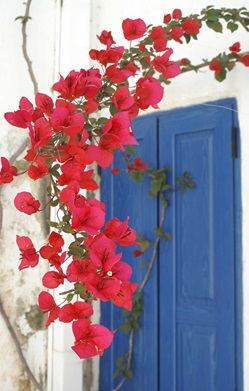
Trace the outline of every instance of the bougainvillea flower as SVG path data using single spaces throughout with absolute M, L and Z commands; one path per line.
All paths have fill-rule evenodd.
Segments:
M 98 108 L 98 102 L 95 100 L 91 100 L 87 101 L 84 105 L 84 112 L 88 114 L 90 114 L 97 110 Z
M 118 175 L 120 171 L 118 167 L 116 167 L 112 169 L 111 172 L 112 175 Z
M 132 301 L 133 295 L 136 290 L 138 286 L 139 285 L 135 283 L 131 283 L 127 281 L 126 282 L 122 282 L 120 292 L 119 290 L 118 294 L 113 296 L 111 300 L 112 300 L 115 305 L 118 306 L 122 307 L 130 311 L 132 310 Z
M 78 301 L 74 303 L 70 303 L 66 304 L 60 308 L 59 319 L 62 322 L 68 323 L 74 321 L 72 320 L 81 319 L 93 315 L 93 307 L 89 304 L 85 302 Z
M 149 167 L 147 163 L 143 162 L 140 157 L 137 157 L 136 159 L 135 157 L 134 164 L 128 164 L 127 166 L 127 170 L 129 171 L 133 171 L 140 172 L 145 170 Z
M 133 20 L 128 18 L 124 20 L 123 19 L 122 25 L 123 33 L 125 38 L 130 41 L 135 39 L 140 38 L 145 34 L 146 30 L 146 26 L 145 22 L 141 19 L 140 18 Z
M 182 28 L 178 26 L 174 26 L 174 28 L 173 26 L 170 32 L 170 34 L 173 40 L 182 44 L 184 42 L 181 39 L 182 35 L 183 37 L 184 32 Z
M 177 76 L 181 73 L 181 69 L 178 63 L 173 61 L 169 61 L 169 59 L 173 51 L 172 49 L 168 49 L 162 56 L 158 56 L 151 62 L 155 69 L 160 73 L 162 73 L 164 78 L 166 79 L 173 78 Z
M 128 110 L 135 102 L 134 98 L 131 95 L 128 86 L 121 86 L 123 87 L 119 87 L 113 95 L 112 98 L 112 102 L 114 103 L 118 110 L 123 111 Z
M 31 119 L 29 113 L 24 110 L 18 110 L 14 112 L 8 112 L 4 114 L 4 117 L 7 122 L 16 127 L 26 129 L 28 125 L 28 123 Z
M 71 282 L 79 282 L 84 283 L 88 277 L 89 274 L 95 274 L 96 272 L 96 267 L 89 258 L 86 258 L 82 260 L 76 260 L 74 259 L 69 265 L 66 272 L 67 276 L 67 280 Z
M 29 134 L 31 141 L 32 146 L 34 149 L 40 147 L 46 146 L 51 138 L 52 136 L 52 129 L 50 123 L 43 117 L 41 117 L 36 120 L 33 128 L 30 124 L 29 126 L 29 130 L 30 130 Z
M 43 177 L 47 174 L 49 169 L 44 160 L 44 158 L 40 157 L 38 157 L 33 164 L 28 167 L 28 176 L 34 180 L 35 180 L 39 179 Z
M 38 300 L 38 304 L 41 310 L 45 312 L 49 312 L 49 316 L 47 322 L 46 321 L 46 326 L 48 326 L 57 319 L 59 315 L 60 309 L 56 304 L 53 297 L 49 292 L 43 291 L 39 294 Z
M 240 52 L 241 50 L 240 46 L 240 42 L 237 42 L 235 43 L 231 46 L 229 48 L 230 51 L 236 53 Z
M 222 69 L 221 65 L 220 64 L 220 60 L 218 59 L 214 59 L 216 60 L 213 60 L 209 67 L 211 71 L 212 70 L 215 71 L 215 77 L 217 77 L 221 71 Z
M 99 51 L 95 49 L 90 50 L 89 54 L 91 59 L 97 61 L 101 64 L 106 67 L 108 63 L 109 64 L 112 64 L 117 65 L 118 62 L 122 57 L 124 51 L 124 47 L 123 46 L 119 46 L 119 47 L 112 48 L 107 50 L 101 50 Z
M 145 76 L 147 77 L 141 78 L 139 79 L 136 84 L 136 89 L 134 97 L 137 105 L 142 109 L 147 109 L 150 105 L 153 107 L 158 108 L 157 104 L 162 100 L 164 92 L 164 90 L 162 86 L 159 81 L 154 78 L 150 76 Z
M 72 348 L 77 355 L 81 358 L 87 358 L 92 357 L 97 355 L 102 356 L 104 352 L 104 350 L 110 346 L 112 342 L 114 333 L 105 327 L 101 325 L 95 324 L 91 324 L 91 321 L 88 319 L 81 319 L 73 322 L 72 327 L 75 338 L 75 342 Z
M 17 176 L 18 172 L 17 168 L 9 163 L 8 159 L 4 158 L 6 157 L 1 157 L 1 167 L 2 165 L 0 172 L 0 184 L 10 183 L 12 182 L 14 178 L 12 177 Z
M 135 244 L 137 244 L 136 239 L 136 231 L 128 226 L 128 222 L 129 218 L 127 216 L 127 219 L 123 222 L 121 222 L 118 218 L 114 218 L 108 221 L 106 224 L 105 230 L 103 232 L 108 238 L 122 246 L 129 246 Z
M 62 272 L 56 271 L 47 271 L 49 272 L 45 273 L 42 279 L 42 283 L 44 287 L 51 289 L 57 288 L 59 285 L 64 284 L 64 279 L 67 277 Z
M 106 75 L 112 82 L 116 84 L 120 84 L 126 81 L 129 77 L 133 75 L 133 74 L 130 70 L 126 69 L 122 69 L 118 68 L 114 65 L 112 65 L 107 68 L 106 69 L 105 77 Z
M 246 67 L 249 67 L 249 54 L 245 54 L 244 56 L 240 56 L 238 59 L 238 61 L 242 62 Z
M 92 207 L 89 205 L 82 208 L 75 208 L 72 213 L 72 226 L 71 224 L 72 229 L 75 229 L 84 231 L 91 235 L 93 235 L 97 234 L 104 224 L 105 214 L 100 208 L 96 207 Z
M 49 116 L 52 114 L 53 110 L 53 100 L 48 95 L 40 93 L 37 93 L 35 97 L 35 101 L 36 105 L 42 112 L 48 116 Z
M 14 204 L 15 206 L 19 211 L 27 214 L 30 215 L 37 212 L 39 210 L 40 206 L 40 202 L 34 198 L 30 192 L 28 192 L 24 191 L 17 194 L 14 200 Z
M 39 260 L 39 256 L 30 238 L 26 236 L 22 236 L 22 237 L 17 235 L 16 238 L 16 242 L 21 254 L 21 262 L 19 266 L 19 270 L 30 267 L 32 268 L 36 266 L 38 264 Z
M 117 295 L 120 290 L 121 281 L 115 278 L 108 277 L 104 277 L 100 275 L 97 274 L 95 275 L 91 273 L 87 277 L 85 282 L 85 286 L 88 291 L 92 292 L 95 297 L 104 302 L 110 301 L 111 299 Z
M 114 40 L 110 31 L 109 32 L 105 30 L 103 30 L 100 35 L 101 36 L 97 35 L 97 37 L 101 43 L 107 46 L 107 49 L 109 49 L 111 45 L 117 43 Z
M 58 233 L 54 231 L 52 231 L 49 236 L 48 240 L 49 240 L 50 245 L 61 250 L 64 244 L 64 240 L 61 234 Z
M 134 136 L 130 126 L 130 122 L 128 114 L 125 112 L 121 112 L 116 114 L 107 121 L 102 130 L 102 135 L 100 141 L 100 147 L 103 145 L 108 145 L 109 149 L 112 150 L 118 149 L 123 150 L 125 149 L 121 145 L 137 145 L 138 143 Z
M 75 135 L 79 133 L 83 130 L 84 123 L 85 121 L 83 113 L 76 113 L 72 115 L 70 113 L 68 109 L 64 107 L 59 107 L 54 109 L 53 113 L 51 116 L 51 124 L 55 132 L 63 131 L 66 134 L 70 136 Z
M 182 11 L 179 9 L 174 9 L 172 13 L 172 18 L 175 19 L 181 19 L 182 15 Z
M 190 17 L 184 23 L 183 21 L 182 27 L 184 31 L 184 33 L 189 35 L 194 34 L 198 34 L 201 27 L 201 26 L 200 22 L 196 19 L 194 19 Z

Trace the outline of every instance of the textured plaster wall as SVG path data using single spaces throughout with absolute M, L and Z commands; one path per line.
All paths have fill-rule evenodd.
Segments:
M 4 186 L 1 193 L 1 201 L 3 208 L 3 224 L 0 236 L 0 292 L 3 305 L 16 332 L 26 359 L 37 379 L 44 387 L 46 383 L 47 363 L 47 332 L 44 326 L 44 318 L 37 306 L 37 295 L 42 288 L 41 283 L 41 277 L 46 268 L 45 262 L 35 270 L 18 271 L 19 259 L 19 252 L 15 243 L 15 234 L 30 236 L 37 248 L 44 244 L 47 233 L 45 222 L 47 217 L 44 213 L 28 217 L 15 210 L 13 206 L 13 199 L 16 193 L 25 189 L 39 196 L 44 194 L 45 181 L 29 184 L 24 176 L 20 176 L 13 185 Z M 2 0 L 0 4 L 0 51 L 1 55 L 0 72 L 0 83 L 1 87 L 0 102 L 0 156 L 10 157 L 18 148 L 26 136 L 26 131 L 11 127 L 3 118 L 4 112 L 17 110 L 20 97 L 25 96 L 34 102 L 33 88 L 22 53 L 21 21 L 15 21 L 16 17 L 24 15 L 25 8 L 23 0 Z M 54 75 L 55 25 L 55 16 L 56 2 L 52 0 L 34 1 L 31 7 L 32 20 L 28 22 L 27 30 L 28 34 L 28 51 L 32 61 L 40 90 L 49 94 Z M 29 391 L 35 389 L 28 379 L 5 324 L 0 315 L 0 328 L 1 332 L 0 343 L 0 391 Z M 42 204 L 46 203 L 43 195 Z

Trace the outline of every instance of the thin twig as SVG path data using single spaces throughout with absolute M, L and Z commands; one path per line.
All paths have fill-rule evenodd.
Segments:
M 22 49 L 24 58 L 28 66 L 28 71 L 33 84 L 34 89 L 34 93 L 35 95 L 38 91 L 38 84 L 35 77 L 32 65 L 32 63 L 28 55 L 27 48 L 27 36 L 26 29 L 27 21 L 29 20 L 29 16 L 30 8 L 32 0 L 27 0 L 26 6 L 25 13 L 22 23 Z

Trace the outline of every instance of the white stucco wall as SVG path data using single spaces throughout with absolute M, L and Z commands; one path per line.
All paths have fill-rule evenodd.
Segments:
M 88 68 L 90 64 L 87 54 L 90 48 L 101 48 L 96 36 L 104 29 L 111 30 L 117 44 L 127 44 L 122 35 L 121 23 L 124 18 L 143 18 L 146 23 L 160 24 L 164 14 L 171 12 L 175 8 L 180 8 L 186 14 L 197 11 L 211 3 L 218 7 L 226 6 L 235 7 L 245 6 L 249 9 L 249 1 L 238 0 L 235 5 L 233 0 L 220 1 L 192 0 L 191 2 L 170 0 L 166 2 L 161 0 L 128 0 L 121 2 L 114 0 L 33 0 L 31 7 L 32 20 L 28 24 L 27 30 L 29 36 L 28 49 L 38 81 L 40 91 L 50 94 L 50 87 L 57 78 L 59 72 L 65 75 L 72 69 Z M 42 267 L 32 270 L 18 271 L 19 257 L 15 242 L 15 234 L 30 235 L 38 249 L 44 242 L 47 234 L 44 223 L 45 215 L 39 220 L 32 216 L 26 219 L 15 211 L 12 205 L 15 193 L 28 185 L 22 178 L 18 178 L 14 185 L 5 187 L 1 195 L 4 211 L 3 230 L 0 237 L 0 293 L 13 325 L 17 330 L 28 361 L 39 380 L 45 382 L 46 370 L 48 365 L 48 391 L 83 391 L 82 362 L 70 351 L 71 339 L 66 326 L 61 325 L 51 328 L 48 351 L 47 347 L 47 332 L 43 330 L 37 331 L 32 329 L 29 315 L 36 302 L 37 293 L 42 289 L 41 285 Z M 249 207 L 247 203 L 249 196 L 249 182 L 247 176 L 249 164 L 249 138 L 248 134 L 249 111 L 248 107 L 249 93 L 249 70 L 241 65 L 229 74 L 226 81 L 220 84 L 214 80 L 213 74 L 208 70 L 196 75 L 191 73 L 180 76 L 165 88 L 165 98 L 159 108 L 163 110 L 234 96 L 238 102 L 238 112 L 241 132 L 242 160 L 243 252 L 243 270 L 244 390 L 249 390 L 249 283 L 249 244 L 247 237 L 249 230 Z M 24 137 L 25 131 L 12 128 L 3 120 L 3 112 L 15 110 L 22 95 L 33 101 L 33 88 L 21 50 L 21 30 L 20 21 L 13 22 L 16 17 L 24 14 L 23 0 L 1 0 L 0 5 L 0 49 L 2 57 L 0 75 L 2 92 L 0 96 L 0 156 L 10 157 L 17 148 Z M 0 329 L 2 335 L 0 341 L 0 391 L 27 391 L 32 390 L 25 376 L 24 371 L 4 323 L 0 316 Z M 244 50 L 248 49 L 248 33 L 243 33 L 241 28 L 238 33 L 227 33 L 219 35 L 208 30 L 198 41 L 190 45 L 175 45 L 174 59 L 185 57 L 195 59 L 197 64 L 202 58 L 208 58 L 223 50 L 235 42 L 240 41 Z M 95 368 L 95 378 L 92 391 L 97 391 L 97 371 Z M 39 191 L 37 186 L 32 185 L 32 191 Z

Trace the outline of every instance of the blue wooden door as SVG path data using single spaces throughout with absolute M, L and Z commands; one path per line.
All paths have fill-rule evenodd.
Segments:
M 133 380 L 127 380 L 122 389 L 126 391 L 223 391 L 241 390 L 241 380 L 238 369 L 239 352 L 238 343 L 239 339 L 236 320 L 238 292 L 238 279 L 236 262 L 237 246 L 236 240 L 235 201 L 236 197 L 235 178 L 235 161 L 232 155 L 232 129 L 234 125 L 233 100 L 226 100 L 213 106 L 198 106 L 139 118 L 136 122 L 136 134 L 140 142 L 138 153 L 151 167 L 161 167 L 168 166 L 172 168 L 172 182 L 185 171 L 191 173 L 196 184 L 196 190 L 175 195 L 167 212 L 164 229 L 172 234 L 173 242 L 161 241 L 157 262 L 145 290 L 145 311 L 140 322 L 141 328 L 134 337 L 133 372 Z M 131 216 L 130 225 L 150 240 L 154 240 L 154 229 L 160 218 L 160 207 L 158 200 L 148 197 L 149 182 L 144 181 L 142 187 L 127 179 L 125 172 L 113 177 L 103 172 L 102 192 L 110 218 L 116 216 L 124 220 L 127 215 Z M 113 380 L 116 359 L 127 351 L 129 339 L 119 332 L 115 336 L 114 344 L 101 360 L 101 370 L 100 387 L 101 391 L 109 391 L 115 388 L 119 379 Z M 102 305 L 102 323 L 115 330 L 122 321 L 121 311 L 111 306 Z M 122 258 L 131 264 L 134 270 L 133 280 L 140 282 L 145 272 L 139 265 L 140 261 L 132 256 L 132 249 L 124 249 Z M 117 156 L 114 165 L 123 165 L 122 160 Z

